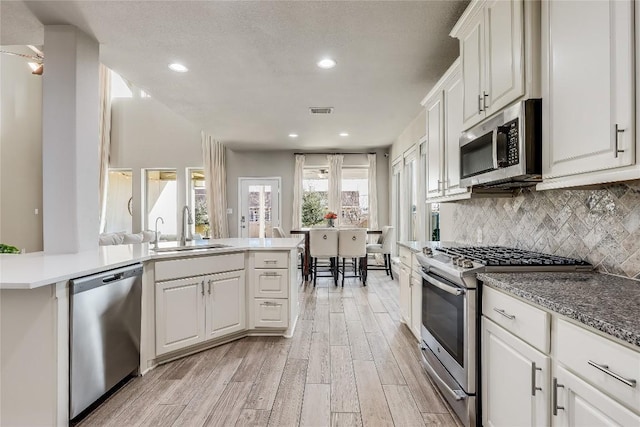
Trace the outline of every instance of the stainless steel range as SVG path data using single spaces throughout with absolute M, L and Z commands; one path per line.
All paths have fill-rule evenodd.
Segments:
M 577 271 L 593 269 L 591 265 L 580 260 L 497 246 L 478 247 L 443 244 L 434 251 L 426 247 L 424 253 L 416 255 L 423 271 L 421 348 L 426 370 L 466 427 L 480 425 L 480 387 L 479 356 L 480 344 L 479 317 L 481 313 L 481 294 L 476 275 L 480 272 Z

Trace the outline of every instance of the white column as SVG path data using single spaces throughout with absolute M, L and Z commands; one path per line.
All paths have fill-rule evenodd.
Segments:
M 45 26 L 44 49 L 46 53 L 46 63 L 43 78 L 43 235 L 44 251 L 52 253 L 71 253 L 98 247 L 99 215 L 98 177 L 99 173 L 98 140 L 99 112 L 99 43 L 76 28 L 68 25 Z

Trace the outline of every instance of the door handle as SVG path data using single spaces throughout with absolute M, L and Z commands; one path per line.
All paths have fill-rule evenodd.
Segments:
M 618 154 L 621 153 L 625 152 L 625 150 L 620 150 L 619 147 L 619 137 L 620 133 L 622 133 L 626 131 L 626 129 L 620 129 L 618 124 L 615 124 L 615 141 L 614 154 L 615 158 L 618 158 Z
M 201 295 L 203 296 L 205 295 L 204 284 L 204 282 L 206 281 L 202 280 L 201 285 Z
M 531 367 L 531 392 L 532 396 L 536 396 L 536 391 L 542 391 L 542 388 L 536 386 L 536 371 L 542 371 L 542 368 L 538 367 L 537 367 L 535 362 L 532 362 Z
M 210 278 L 208 281 L 208 294 L 211 295 L 211 285 L 212 281 Z
M 489 95 L 487 92 L 486 94 L 484 90 L 483 92 L 483 106 L 485 111 L 486 111 L 488 107 L 487 108 L 487 103 L 486 101 Z
M 564 388 L 564 385 L 558 383 L 557 377 L 556 379 L 554 376 L 553 381 L 553 387 L 552 394 L 553 394 L 552 398 L 553 414 L 555 416 L 557 416 L 558 412 L 558 410 L 563 410 L 566 408 L 559 406 L 558 405 L 558 388 Z
M 478 112 L 479 114 L 484 111 L 482 108 L 482 103 L 483 99 L 481 95 L 478 95 Z

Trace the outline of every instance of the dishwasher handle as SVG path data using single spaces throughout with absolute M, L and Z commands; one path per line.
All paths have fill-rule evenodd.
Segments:
M 138 263 L 116 269 L 103 272 L 93 275 L 71 280 L 70 283 L 71 293 L 76 294 L 100 287 L 109 285 L 111 283 L 142 275 L 142 265 Z

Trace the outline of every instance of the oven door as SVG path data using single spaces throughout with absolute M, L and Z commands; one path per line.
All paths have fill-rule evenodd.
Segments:
M 432 273 L 422 273 L 423 280 L 422 299 L 422 339 L 425 345 L 429 347 L 433 353 L 465 392 L 471 394 L 475 393 L 476 355 L 476 290 L 465 288 Z

